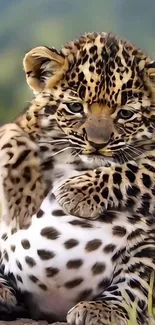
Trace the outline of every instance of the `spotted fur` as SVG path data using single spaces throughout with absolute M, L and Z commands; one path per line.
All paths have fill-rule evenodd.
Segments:
M 113 321 L 117 324 L 126 324 L 129 316 L 128 309 L 137 298 L 137 320 L 139 324 L 146 324 L 148 319 L 148 298 L 150 278 L 154 267 L 155 244 L 154 235 L 155 230 L 154 209 L 155 183 L 154 179 L 155 163 L 154 138 L 155 80 L 155 64 L 148 56 L 128 42 L 106 33 L 93 33 L 82 36 L 78 41 L 68 43 L 61 51 L 41 46 L 33 49 L 24 57 L 24 66 L 28 83 L 35 93 L 35 97 L 27 111 L 12 124 L 5 126 L 0 130 L 1 180 L 2 206 L 1 229 L 1 239 L 2 261 L 5 265 L 5 273 L 12 272 L 21 291 L 27 290 L 32 296 L 30 309 L 36 313 L 33 317 L 37 320 L 43 313 L 50 320 L 63 320 L 69 308 L 74 307 L 68 312 L 67 321 L 72 324 L 104 324 L 108 321 Z M 53 184 L 53 189 L 45 199 L 46 193 Z M 20 172 L 19 180 L 17 174 L 17 167 Z M 53 200 L 53 193 L 58 201 Z M 153 307 L 154 303 L 154 287 L 153 289 Z M 47 314 L 50 309 L 52 315 Z
M 0 269 L 0 319 L 6 321 L 15 320 L 20 317 L 21 318 L 29 318 L 29 314 L 28 310 L 25 305 L 24 297 L 17 288 L 15 279 L 14 278 L 13 274 L 8 273 L 8 276 L 5 275 L 3 266 L 1 266 Z

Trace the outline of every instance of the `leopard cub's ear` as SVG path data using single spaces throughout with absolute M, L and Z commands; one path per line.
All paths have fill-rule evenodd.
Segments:
M 149 79 L 152 84 L 154 84 L 154 88 L 155 86 L 155 61 L 152 61 L 146 65 L 147 73 Z
M 147 63 L 145 67 L 146 69 L 146 83 L 150 91 L 151 97 L 151 102 L 154 106 L 155 102 L 155 61 L 151 61 Z
M 25 55 L 23 62 L 24 69 L 26 74 L 26 77 L 28 85 L 32 88 L 35 93 L 41 92 L 44 88 L 49 88 L 53 86 L 62 76 L 63 74 L 67 69 L 68 65 L 67 58 L 60 52 L 53 48 L 43 47 L 45 46 L 40 46 L 35 48 L 34 48 Z

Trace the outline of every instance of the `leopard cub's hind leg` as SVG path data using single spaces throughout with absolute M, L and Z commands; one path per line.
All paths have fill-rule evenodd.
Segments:
M 4 269 L 2 265 L 0 267 L 0 320 L 11 321 L 15 320 L 18 318 L 29 318 L 29 313 L 26 307 L 23 299 L 24 297 L 16 287 L 16 283 L 14 278 L 12 274 L 4 275 Z

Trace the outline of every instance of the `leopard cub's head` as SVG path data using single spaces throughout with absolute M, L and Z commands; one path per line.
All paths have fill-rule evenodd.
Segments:
M 59 52 L 55 49 L 42 46 L 34 48 L 24 57 L 24 67 L 28 84 L 33 90 L 36 96 L 33 104 L 27 112 L 27 119 L 31 125 L 35 119 L 35 124 L 39 129 L 38 136 L 40 132 L 47 134 L 61 140 L 64 148 L 68 146 L 72 149 L 72 155 L 78 155 L 88 161 L 98 161 L 99 165 L 104 164 L 111 161 L 123 163 L 130 160 L 137 159 L 148 150 L 152 150 L 155 145 L 155 64 L 148 56 L 128 42 L 107 33 L 91 33 L 84 35 L 77 40 L 69 43 Z

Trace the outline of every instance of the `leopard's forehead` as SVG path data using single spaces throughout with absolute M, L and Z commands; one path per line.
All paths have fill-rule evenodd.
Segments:
M 144 80 L 144 66 L 150 59 L 139 49 L 134 46 L 130 43 L 114 36 L 114 35 L 107 33 L 103 33 L 99 34 L 96 33 L 86 34 L 77 40 L 69 43 L 62 49 L 63 54 L 69 58 L 69 69 L 65 75 L 65 79 L 71 88 L 77 91 L 79 97 L 83 99 L 89 103 L 94 102 L 103 102 L 109 106 L 124 105 L 130 97 L 135 96 L 135 97 L 143 90 Z

